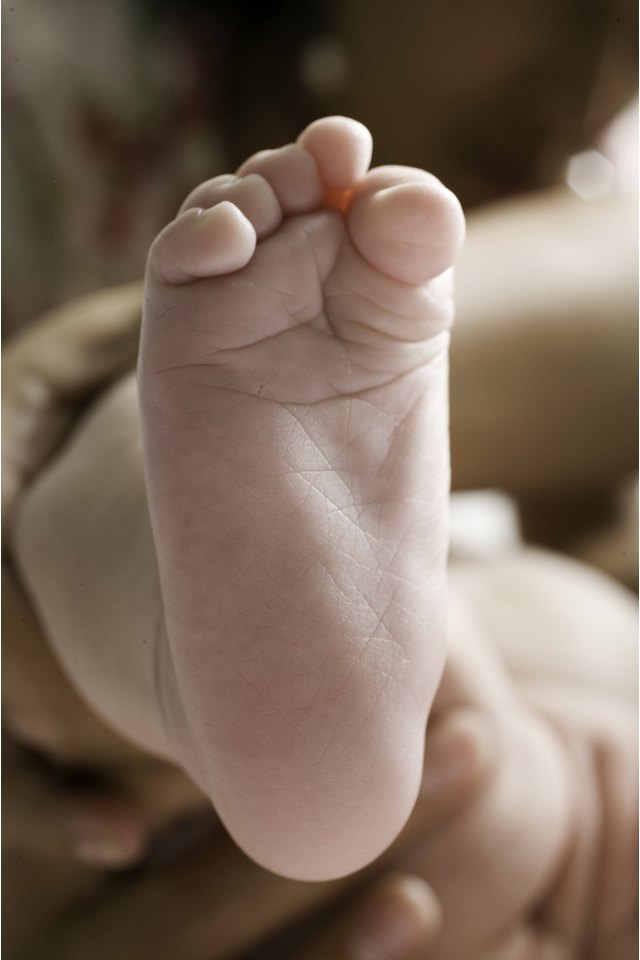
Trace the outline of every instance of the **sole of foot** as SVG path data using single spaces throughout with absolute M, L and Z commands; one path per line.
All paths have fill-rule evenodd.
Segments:
M 411 812 L 420 784 L 425 726 L 444 662 L 448 491 L 447 352 L 453 313 L 451 268 L 463 240 L 464 222 L 459 203 L 435 178 L 419 170 L 390 166 L 371 169 L 372 136 L 356 121 L 333 116 L 310 125 L 294 144 L 254 155 L 232 176 L 217 177 L 195 189 L 153 244 L 148 261 L 139 378 L 148 492 L 164 605 L 164 632 L 157 664 L 164 719 L 175 756 L 206 791 L 233 837 L 250 856 L 270 870 L 302 880 L 325 880 L 356 871 L 378 856 L 398 834 Z

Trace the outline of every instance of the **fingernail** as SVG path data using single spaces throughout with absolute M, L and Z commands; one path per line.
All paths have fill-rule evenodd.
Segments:
M 77 839 L 73 842 L 72 849 L 74 858 L 87 865 L 107 867 L 123 867 L 129 865 L 134 858 L 131 851 L 126 849 L 119 843 L 108 837 L 86 837 Z
M 142 846 L 142 838 L 140 832 L 133 824 L 123 823 L 114 830 L 114 823 L 107 826 L 98 820 L 86 819 L 85 820 L 72 822 L 69 828 L 71 853 L 76 859 L 85 864 L 112 868 L 129 866 L 140 858 Z
M 440 798 L 461 791 L 479 781 L 491 755 L 493 742 L 489 725 L 477 711 L 458 711 L 449 719 L 443 720 L 441 726 L 435 730 L 432 736 L 427 735 L 422 790 L 423 796 L 430 799 Z
M 361 912 L 354 926 L 350 942 L 350 955 L 353 960 L 402 960 L 424 943 L 428 925 L 427 921 L 429 912 L 421 901 L 422 897 L 395 895 L 390 891 L 373 896 L 366 909 Z M 429 900 L 428 907 L 432 906 Z

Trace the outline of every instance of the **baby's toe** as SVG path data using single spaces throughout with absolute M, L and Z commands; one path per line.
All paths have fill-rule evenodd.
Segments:
M 274 150 L 264 150 L 252 156 L 237 171 L 238 177 L 246 177 L 252 174 L 258 174 L 269 183 L 284 213 L 288 215 L 307 213 L 317 209 L 323 199 L 323 190 L 316 164 L 310 153 L 298 144 L 290 144 Z
M 457 198 L 434 177 L 416 169 L 397 166 L 385 166 L 370 171 L 355 190 L 347 215 L 349 231 L 354 244 L 360 253 L 373 267 L 396 280 L 409 284 L 421 284 L 441 274 L 453 264 L 464 240 L 464 216 Z
M 317 120 L 306 128 L 297 140 L 314 158 L 323 184 L 329 192 L 348 192 L 365 176 L 371 161 L 373 145 L 372 137 L 368 129 L 356 120 L 339 116 L 334 116 Z
M 250 260 L 256 247 L 256 232 L 252 224 L 242 212 L 232 202 L 224 201 L 208 209 L 194 208 L 185 211 L 163 229 L 151 246 L 147 263 L 149 281 L 178 285 L 209 277 L 230 273 L 242 269 Z
M 281 224 L 283 217 L 283 210 L 270 184 L 259 174 L 251 174 L 241 177 L 229 174 L 216 177 L 201 184 L 190 193 L 180 208 L 180 214 L 192 208 L 211 208 L 224 201 L 228 201 L 236 206 L 252 224 L 259 240 L 271 235 Z

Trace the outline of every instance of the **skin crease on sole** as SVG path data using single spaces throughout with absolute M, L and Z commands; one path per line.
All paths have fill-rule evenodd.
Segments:
M 353 873 L 383 853 L 411 815 L 421 780 L 425 726 L 445 661 L 448 524 L 447 348 L 453 316 L 450 269 L 463 241 L 464 221 L 458 201 L 433 176 L 400 166 L 368 170 L 372 137 L 359 123 L 332 117 L 307 127 L 296 144 L 252 156 L 234 176 L 218 177 L 195 189 L 149 251 L 138 382 L 147 488 L 163 615 L 160 637 L 136 622 L 135 636 L 118 638 L 118 647 L 73 636 L 60 593 L 39 577 L 38 543 L 23 546 L 22 562 L 62 663 L 100 716 L 143 746 L 180 764 L 207 794 L 233 838 L 250 857 L 276 873 L 302 880 L 327 880 Z

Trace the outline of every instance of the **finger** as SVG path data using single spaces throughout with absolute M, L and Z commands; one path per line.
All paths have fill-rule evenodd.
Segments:
M 564 740 L 579 800 L 576 805 L 572 846 L 564 867 L 546 903 L 539 913 L 539 921 L 579 953 L 587 928 L 594 956 L 619 956 L 613 945 L 615 937 L 638 932 L 632 919 L 637 909 L 637 841 L 638 802 L 637 797 L 637 715 L 633 708 L 589 689 L 583 690 L 561 682 L 554 684 L 548 682 L 528 685 L 527 696 L 553 723 Z
M 425 764 L 421 794 L 409 823 L 396 842 L 366 873 L 375 885 L 355 902 L 312 927 L 313 935 L 309 932 L 302 948 L 292 953 L 296 960 L 330 960 L 363 956 L 412 956 L 411 945 L 417 943 L 419 956 L 432 943 L 439 929 L 440 907 L 427 883 L 415 875 L 397 874 L 395 865 L 405 849 L 413 848 L 416 842 L 433 828 L 454 819 L 492 774 L 497 757 L 493 727 L 487 723 L 483 714 L 462 710 L 453 712 L 429 726 L 426 739 Z M 386 953 L 372 953 L 377 939 L 385 945 Z M 393 870 L 393 874 L 376 880 L 381 868 Z M 390 927 L 387 934 L 379 933 L 377 924 Z M 396 941 L 395 953 L 390 952 L 393 937 Z M 408 945 L 403 954 L 402 940 Z
M 435 836 L 452 831 L 459 820 L 466 824 L 467 810 L 479 794 L 488 787 L 497 774 L 501 759 L 497 726 L 480 711 L 461 709 L 451 711 L 445 716 L 431 721 L 427 733 L 425 747 L 425 764 L 420 792 L 411 817 L 396 841 L 373 866 L 373 870 L 391 866 L 404 856 L 411 857 L 416 849 L 421 849 L 425 841 L 435 831 Z M 417 870 L 423 866 L 419 857 L 412 861 Z
M 346 907 L 323 923 L 321 935 L 318 927 L 300 952 L 300 960 L 341 959 L 367 957 L 412 957 L 417 948 L 419 954 L 434 942 L 440 926 L 440 907 L 433 892 L 425 881 L 414 875 L 392 875 L 380 880 L 352 906 Z M 368 873 L 372 876 L 382 866 L 393 870 L 404 849 L 409 849 L 431 829 L 454 820 L 460 811 L 492 776 L 497 759 L 494 729 L 482 713 L 468 710 L 454 710 L 428 727 L 426 740 L 423 782 L 420 797 L 409 823 L 397 841 Z
M 129 866 L 139 860 L 147 841 L 143 824 L 131 804 L 108 789 L 97 791 L 70 788 L 45 763 L 11 741 L 3 735 L 3 776 L 5 787 L 5 798 L 3 814 L 3 843 L 6 849 L 74 859 L 98 867 L 119 868 Z
M 494 723 L 481 711 L 465 708 L 451 709 L 444 717 L 436 718 L 428 727 L 425 748 L 425 764 L 418 808 L 422 814 L 440 820 L 442 815 L 452 818 L 493 777 L 498 765 L 498 734 Z
M 2 564 L 3 608 L 2 690 L 4 715 L 3 738 L 3 767 L 6 771 L 5 839 L 22 849 L 69 857 L 100 866 L 126 866 L 138 860 L 150 834 L 184 809 L 193 806 L 193 791 L 178 789 L 187 780 L 163 765 L 139 756 L 137 751 L 104 727 L 70 686 L 48 646 L 33 609 L 14 571 Z M 108 770 L 108 780 L 70 779 L 68 771 L 86 768 Z
M 502 934 L 493 942 L 475 951 L 470 955 L 469 960 L 539 960 L 539 955 L 536 951 L 537 943 L 530 928 L 518 925 Z
M 441 908 L 432 890 L 423 880 L 416 876 L 405 874 L 397 874 L 384 877 L 356 898 L 321 921 L 311 925 L 304 944 L 292 954 L 296 960 L 410 960 L 424 953 L 438 936 L 442 922 Z
M 185 960 L 223 960 L 254 948 L 292 923 L 322 907 L 344 891 L 353 887 L 353 879 L 327 883 L 302 883 L 278 877 L 258 867 L 240 852 L 226 835 L 196 848 L 193 853 L 154 870 L 140 870 L 115 880 L 100 897 L 88 903 L 64 925 L 53 931 L 41 953 L 33 956 L 33 960 L 47 960 L 51 957 L 89 957 L 93 960 L 157 960 L 160 956 Z
M 445 924 L 442 941 L 447 956 L 464 956 L 470 947 L 493 939 L 504 927 L 505 918 L 522 915 L 544 895 L 564 856 L 570 831 L 573 798 L 566 768 L 566 757 L 549 728 L 520 711 L 504 721 L 495 721 L 498 755 L 495 772 L 472 804 L 407 850 L 403 862 L 404 868 L 420 874 L 434 887 L 446 917 L 464 917 L 464 924 Z

